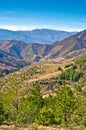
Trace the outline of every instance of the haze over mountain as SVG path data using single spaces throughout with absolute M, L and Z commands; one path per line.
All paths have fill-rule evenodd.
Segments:
M 0 41 L 7 40 L 17 40 L 22 41 L 28 43 L 39 43 L 46 44 L 50 44 L 56 41 L 60 41 L 76 33 L 76 32 L 59 31 L 55 30 L 47 29 L 37 29 L 30 31 L 14 31 L 2 29 L 0 29 Z
M 61 59 L 59 57 L 63 58 L 65 60 L 70 59 L 74 59 L 78 57 L 85 56 L 86 56 L 86 30 L 83 31 L 78 33 L 63 40 L 58 42 L 54 42 L 54 43 L 49 45 L 47 44 L 40 44 L 38 43 L 28 44 L 21 41 L 13 40 L 7 40 L 0 43 L 0 62 L 3 69 L 3 65 L 5 66 L 7 65 L 12 68 L 12 67 L 17 68 L 17 66 L 19 67 L 23 67 L 23 66 L 31 64 L 37 62 L 42 61 L 46 61 L 51 60 L 51 61 L 57 58 L 59 62 Z

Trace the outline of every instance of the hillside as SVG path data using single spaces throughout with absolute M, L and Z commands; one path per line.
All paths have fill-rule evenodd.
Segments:
M 46 44 L 32 43 L 34 44 L 27 44 L 21 41 L 13 40 L 7 40 L 0 43 L 0 50 L 7 54 L 10 58 L 10 60 L 5 58 L 4 57 L 0 58 L 1 62 L 2 65 L 2 63 L 4 64 L 11 65 L 8 67 L 14 67 L 10 64 L 14 64 L 14 62 L 10 63 L 10 61 L 14 61 L 11 59 L 14 58 L 15 63 L 21 66 L 21 62 L 24 62 L 25 64 L 26 65 L 33 64 L 40 61 L 44 62 L 48 61 L 49 62 L 59 62 L 66 61 L 70 60 L 70 61 L 79 57 L 86 56 L 86 32 L 85 30 L 83 31 L 63 40 L 58 42 L 54 42 L 54 43 L 50 45 Z M 21 60 L 20 61 L 20 62 L 17 61 Z M 8 62 L 6 61 L 8 60 Z
M 69 37 L 70 38 L 67 38 L 59 42 L 56 42 L 50 45 L 45 44 L 41 44 L 37 43 L 29 44 L 28 45 L 25 43 L 20 41 L 14 40 L 8 40 L 0 43 L 0 49 L 11 54 L 12 55 L 18 58 L 21 58 L 27 60 L 28 62 L 32 60 L 29 60 L 29 58 L 33 60 L 31 61 L 38 61 L 43 58 L 50 58 L 48 57 L 52 58 L 56 58 L 59 57 L 68 58 L 68 56 L 71 55 L 69 58 L 70 58 L 74 57 L 74 53 L 76 58 L 77 56 L 77 52 L 79 56 L 79 52 L 80 50 L 80 54 L 81 56 L 81 51 L 83 52 L 83 49 L 85 52 L 86 44 L 86 32 L 85 30 L 81 32 Z M 82 57 L 85 54 L 85 53 L 82 53 Z
M 47 55 L 48 52 L 52 49 L 52 45 L 43 44 L 35 43 L 31 44 L 27 44 L 21 41 L 13 40 L 6 40 L 8 41 L 4 41 L 0 43 L 0 49 L 5 52 L 14 57 L 18 59 L 20 59 L 24 60 L 28 62 L 35 62 L 40 60 L 40 59 L 46 55 Z
M 21 54 L 24 60 L 31 63 L 37 62 L 41 60 L 41 58 L 42 58 L 49 53 L 49 52 L 52 48 L 52 45 L 41 44 L 37 43 L 35 43 L 27 45 L 27 47 L 23 49 L 22 53 Z
M 2 76 L 4 72 L 4 74 L 8 74 L 8 73 L 13 71 L 14 70 L 19 69 L 17 68 L 21 68 L 27 65 L 28 63 L 23 60 L 18 59 L 14 57 L 8 53 L 1 50 L 0 51 L 0 71 L 2 74 Z
M 44 63 L 42 62 L 28 67 L 28 66 L 4 77 L 0 79 L 0 105 L 3 104 L 2 111 L 4 108 L 4 113 L 3 110 L 1 114 L 2 117 L 0 121 L 1 124 L 5 122 L 5 123 L 12 124 L 10 125 L 15 124 L 23 126 L 26 124 L 29 128 L 31 124 L 33 128 L 38 126 L 36 124 L 34 127 L 34 122 L 39 125 L 39 128 L 39 130 L 41 130 L 42 126 L 40 126 L 41 124 L 45 129 L 51 128 L 49 127 L 44 127 L 45 126 L 51 126 L 52 129 L 53 128 L 58 128 L 58 130 L 62 127 L 66 127 L 70 130 L 72 129 L 76 130 L 80 130 L 85 128 L 86 126 L 86 115 L 85 117 L 86 109 L 86 62 L 86 58 L 84 57 L 72 62 L 67 62 L 59 64 L 57 63 Z M 9 130 L 13 130 L 9 126 Z M 16 128 L 21 129 L 21 127 L 20 128 L 16 127 Z
M 17 58 L 22 59 L 21 53 L 23 49 L 27 46 L 24 42 L 15 40 L 6 40 L 8 41 L 1 42 L 0 45 L 0 49 L 4 51 Z
M 22 41 L 26 43 L 39 43 L 46 44 L 50 44 L 56 41 L 61 41 L 61 40 L 66 38 L 76 33 L 77 32 L 71 32 L 61 31 L 46 29 L 37 29 L 30 31 L 15 31 L 0 29 L 0 41 L 9 40 L 15 40 Z
M 52 45 L 38 44 L 40 43 L 27 44 L 21 41 L 13 40 L 6 40 L 8 41 L 4 41 L 0 43 L 0 62 L 2 67 L 4 64 L 3 70 L 8 68 L 9 71 L 9 68 L 13 68 L 14 71 L 14 67 L 20 66 L 22 67 L 36 62 L 40 61 L 40 59 L 46 55 L 47 55 L 48 52 L 52 49 Z M 3 51 L 3 55 L 2 53 Z M 8 67 L 5 67 L 6 66 Z
M 59 42 L 55 42 L 54 46 L 50 52 L 49 53 L 47 57 L 49 56 L 51 58 L 55 58 L 61 56 L 65 58 L 69 58 L 67 59 L 72 58 L 77 58 L 77 52 L 78 54 L 78 58 L 81 54 L 81 56 L 85 56 L 86 53 L 83 53 L 83 49 L 85 52 L 86 46 L 86 30 L 85 30 L 81 32 L 69 37 L 70 38 L 67 38 Z

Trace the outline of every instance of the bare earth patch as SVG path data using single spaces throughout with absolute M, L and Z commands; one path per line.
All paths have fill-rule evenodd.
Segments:
M 15 127 L 15 125 L 9 125 L 11 126 L 6 125 L 2 125 L 1 127 L 0 125 L 0 130 L 29 130 L 29 127 Z M 39 130 L 65 130 L 67 129 L 56 127 L 54 127 L 50 126 L 52 127 L 46 126 L 39 126 Z

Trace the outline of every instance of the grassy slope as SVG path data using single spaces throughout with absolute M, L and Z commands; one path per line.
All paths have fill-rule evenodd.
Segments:
M 14 78 L 14 80 L 16 80 L 20 82 L 21 80 L 21 84 L 25 84 L 29 83 L 30 85 L 34 83 L 32 82 L 38 81 L 39 83 L 43 88 L 43 94 L 46 98 L 46 95 L 49 95 L 53 93 L 54 94 L 56 88 L 52 88 L 54 89 L 51 88 L 53 87 L 49 88 L 48 87 L 50 87 L 50 85 L 54 86 L 55 85 L 56 87 L 57 83 L 57 78 L 60 73 L 62 72 L 58 70 L 59 65 L 63 70 L 64 71 L 65 71 L 65 67 L 66 65 L 71 63 L 72 62 L 67 62 L 66 64 L 66 62 L 62 64 L 60 62 L 59 64 L 54 62 L 48 63 L 49 62 L 45 63 L 41 62 L 42 63 L 38 63 L 34 65 L 27 67 L 24 68 L 20 70 L 8 75 L 3 78 L 0 79 L 1 83 L 3 82 L 1 81 L 6 81 L 6 85 L 10 82 L 11 78 L 15 77 Z M 71 87 L 75 94 L 76 92 L 77 94 L 77 95 L 82 97 L 84 96 L 85 98 L 86 94 L 85 96 L 86 90 L 86 61 L 84 62 L 81 60 L 83 59 L 79 60 L 75 63 L 74 63 L 77 67 L 79 71 L 83 72 L 83 76 L 81 77 L 79 81 L 75 82 L 67 81 L 67 84 Z M 42 130 L 61 130 L 57 128 L 47 127 L 42 127 Z M 79 84 L 77 85 L 82 84 L 80 89 L 82 90 L 78 91 L 78 87 L 76 90 L 75 85 Z M 28 88 L 23 88 L 23 90 L 27 89 Z M 7 130 L 11 130 L 13 129 L 9 129 Z M 27 129 L 23 129 L 21 130 L 25 130 Z M 60 129 L 63 130 L 65 129 Z M 45 87 L 47 86 L 47 88 Z M 41 130 L 41 126 L 40 129 Z M 3 90 L 3 87 L 2 88 Z

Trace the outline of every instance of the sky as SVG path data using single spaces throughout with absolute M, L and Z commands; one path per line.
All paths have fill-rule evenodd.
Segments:
M 45 28 L 57 30 L 72 31 L 78 31 L 85 30 L 86 28 L 86 0 L 0 0 L 0 28 L 12 30 L 29 30 Z

